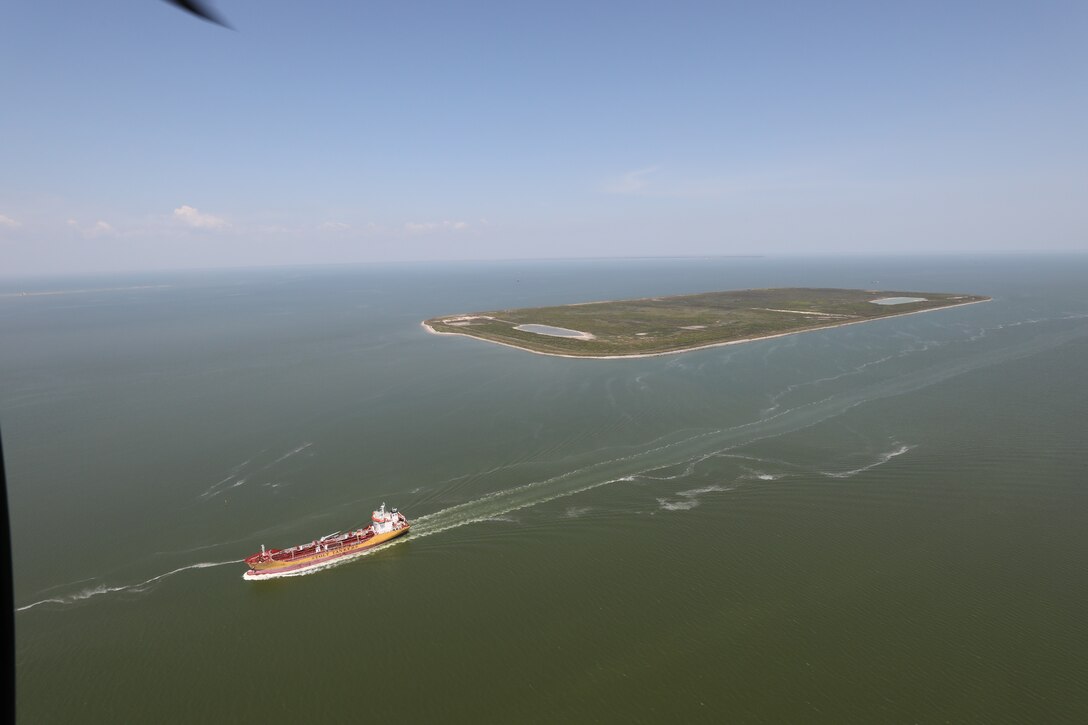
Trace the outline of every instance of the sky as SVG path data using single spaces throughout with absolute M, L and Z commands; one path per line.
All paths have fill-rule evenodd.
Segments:
M 201 21 L 160 0 L 41 0 L 0 7 L 0 276 L 162 269 L 447 259 L 1088 250 L 1088 1 L 900 2 L 517 2 L 208 0 L 235 31 Z

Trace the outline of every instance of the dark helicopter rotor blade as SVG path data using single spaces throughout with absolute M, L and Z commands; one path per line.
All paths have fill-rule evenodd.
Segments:
M 208 5 L 198 0 L 165 0 L 169 3 L 207 21 L 220 25 L 229 29 L 233 29 L 217 12 Z

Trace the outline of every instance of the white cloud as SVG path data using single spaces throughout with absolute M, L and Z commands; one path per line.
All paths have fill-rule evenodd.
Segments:
M 319 230 L 332 232 L 343 231 L 350 229 L 350 225 L 340 222 L 327 221 L 319 225 Z
M 14 219 L 5 215 L 0 214 L 0 227 L 13 228 L 17 228 L 21 226 L 21 223 Z
M 195 208 L 187 205 L 183 205 L 173 211 L 174 219 L 194 228 L 209 229 L 216 229 L 228 227 L 229 223 L 223 218 L 199 211 Z
M 404 229 L 410 233 L 424 233 L 428 232 L 449 230 L 458 231 L 464 230 L 469 228 L 469 223 L 462 221 L 455 221 L 445 220 L 440 222 L 405 222 Z
M 67 219 L 67 225 L 78 232 L 83 236 L 90 238 L 117 234 L 117 230 L 110 224 L 103 220 L 98 220 L 92 225 L 84 227 L 80 225 L 78 221 L 74 219 Z
M 608 193 L 621 194 L 636 194 L 645 190 L 649 183 L 647 177 L 658 169 L 657 165 L 630 171 L 617 178 L 607 181 L 603 186 L 603 190 Z

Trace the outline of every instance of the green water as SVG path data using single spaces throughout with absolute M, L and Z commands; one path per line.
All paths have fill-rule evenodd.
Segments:
M 8 469 L 15 571 L 18 711 L 21 722 L 304 722 L 378 717 L 391 708 L 406 722 L 1088 722 L 1088 440 L 1088 256 L 1041 257 L 655 260 L 308 268 L 5 282 L 0 286 L 0 414 Z M 615 361 L 550 358 L 465 338 L 428 335 L 419 320 L 453 312 L 768 286 L 857 287 L 992 295 L 989 303 L 672 356 Z M 415 522 L 410 536 L 360 560 L 308 576 L 260 583 L 243 582 L 241 558 L 265 546 L 287 546 L 359 524 L 384 500 Z

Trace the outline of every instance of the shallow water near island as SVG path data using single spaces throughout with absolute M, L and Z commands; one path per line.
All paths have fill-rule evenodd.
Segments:
M 19 715 L 28 722 L 237 721 L 295 722 L 353 717 L 366 701 L 394 702 L 407 722 L 480 720 L 500 722 L 711 720 L 754 722 L 1031 722 L 1088 720 L 1083 532 L 1088 524 L 1088 454 L 1082 435 L 1088 403 L 1088 258 L 1083 256 L 565 261 L 245 270 L 0 283 L 0 408 L 13 528 Z M 428 335 L 418 323 L 450 309 L 501 309 L 768 286 L 850 287 L 992 295 L 992 302 L 663 357 L 597 361 L 548 357 L 458 336 Z M 412 518 L 412 533 L 355 561 L 299 578 L 243 582 L 243 556 L 357 526 L 384 500 Z

